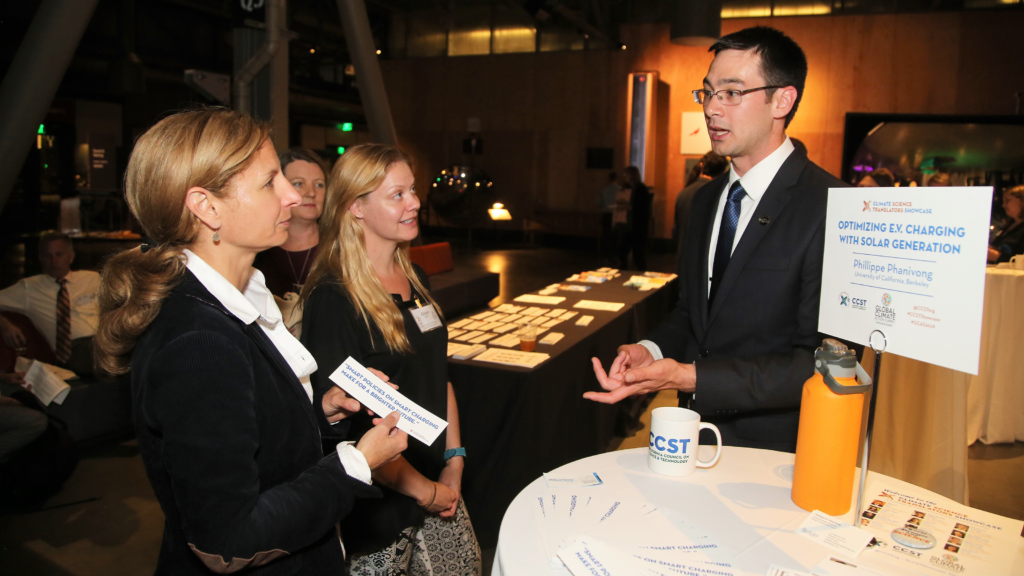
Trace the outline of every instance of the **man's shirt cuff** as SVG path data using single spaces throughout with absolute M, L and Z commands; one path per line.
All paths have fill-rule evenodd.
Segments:
M 642 340 L 637 344 L 644 346 L 651 353 L 655 360 L 662 360 L 664 356 L 658 345 L 652 341 L 648 340 Z
M 347 474 L 351 477 L 368 485 L 372 485 L 372 480 L 371 471 L 364 455 L 355 447 L 353 442 L 344 442 L 337 444 L 336 449 L 340 460 Z

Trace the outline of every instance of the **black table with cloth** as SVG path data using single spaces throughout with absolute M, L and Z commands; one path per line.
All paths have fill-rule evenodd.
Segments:
M 542 473 L 584 457 L 604 452 L 615 432 L 616 421 L 642 400 L 606 405 L 583 399 L 583 392 L 599 389 L 590 358 L 597 357 L 607 369 L 620 345 L 638 341 L 667 315 L 677 298 L 678 279 L 657 290 L 643 292 L 623 286 L 632 273 L 623 271 L 620 277 L 602 284 L 583 284 L 592 287 L 587 292 L 559 291 L 551 296 L 566 297 L 560 304 L 551 305 L 509 301 L 516 306 L 573 310 L 579 314 L 538 335 L 536 350 L 552 356 L 533 369 L 472 360 L 449 360 L 449 376 L 458 398 L 462 441 L 468 452 L 463 479 L 463 494 L 482 548 L 496 546 L 500 523 L 506 509 L 520 491 Z M 581 300 L 625 303 L 617 312 L 573 308 Z M 565 334 L 555 345 L 540 345 L 540 340 L 550 332 Z M 585 314 L 595 318 L 586 328 L 575 324 Z

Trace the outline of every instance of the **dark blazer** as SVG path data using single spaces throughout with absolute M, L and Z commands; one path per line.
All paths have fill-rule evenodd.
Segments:
M 702 187 L 694 197 L 678 305 L 648 338 L 658 344 L 666 358 L 695 363 L 697 379 L 694 409 L 721 429 L 724 444 L 795 452 L 802 386 L 813 370 L 813 353 L 823 340 L 817 329 L 827 195 L 828 188 L 848 186 L 808 160 L 798 149 L 785 161 L 756 208 L 732 256 L 712 307 L 708 307 L 708 257 L 716 208 L 728 179 L 728 172 Z
M 1000 252 L 1000 256 L 997 262 L 1008 262 L 1015 255 L 1024 253 L 1024 223 L 1018 225 L 1014 227 L 1011 220 L 1011 223 L 992 239 L 991 246 Z
M 164 302 L 160 312 L 137 343 L 132 360 L 132 392 L 139 446 L 149 479 L 166 518 L 156 574 L 206 574 L 252 568 L 249 574 L 344 574 L 344 558 L 335 524 L 349 513 L 355 497 L 379 497 L 379 490 L 348 477 L 336 453 L 323 457 L 319 429 L 329 427 L 318 402 L 314 407 L 291 369 L 256 321 L 247 325 L 226 310 L 189 270 L 185 277 Z

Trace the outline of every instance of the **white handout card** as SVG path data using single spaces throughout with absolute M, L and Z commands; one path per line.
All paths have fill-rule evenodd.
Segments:
M 427 445 L 431 445 L 448 424 L 446 421 L 431 413 L 386 384 L 354 359 L 349 357 L 330 375 L 330 379 L 347 393 L 379 416 L 384 417 L 394 411 L 399 411 L 400 419 L 397 427 Z

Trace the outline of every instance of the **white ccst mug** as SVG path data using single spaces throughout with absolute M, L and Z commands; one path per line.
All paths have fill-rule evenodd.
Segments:
M 1020 270 L 1024 270 L 1024 255 L 1014 255 L 1010 260 L 1010 264 L 1013 269 Z
M 648 466 L 653 472 L 668 476 L 686 476 L 694 474 L 697 467 L 706 468 L 715 465 L 720 457 L 722 444 L 720 432 L 715 425 L 708 423 L 701 423 L 699 414 L 688 409 L 676 407 L 661 407 L 653 410 L 649 443 Z M 703 429 L 711 429 L 717 438 L 717 449 L 713 458 L 708 461 L 698 460 L 699 432 Z

